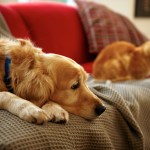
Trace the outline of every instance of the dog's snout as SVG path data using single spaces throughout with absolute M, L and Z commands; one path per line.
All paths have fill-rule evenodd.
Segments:
M 106 107 L 104 105 L 100 105 L 96 107 L 95 110 L 96 115 L 98 115 L 98 116 L 102 114 L 106 109 Z

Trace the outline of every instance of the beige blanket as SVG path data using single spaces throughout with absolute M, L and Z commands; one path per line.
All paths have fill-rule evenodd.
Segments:
M 92 150 L 137 150 L 150 149 L 149 139 L 150 139 L 150 85 L 150 79 L 147 79 L 139 81 L 133 81 L 122 83 L 115 83 L 117 84 L 95 82 L 92 78 L 89 77 L 88 84 L 92 91 L 97 95 L 102 98 L 108 109 L 97 119 L 91 122 L 85 120 L 77 116 L 70 115 L 70 120 L 68 124 L 55 124 L 50 122 L 43 125 L 36 125 L 28 123 L 22 120 L 6 111 L 0 110 L 0 149 L 13 150 L 21 150 L 25 149 L 32 150 L 36 149 L 53 150 Z
M 118 126 L 123 126 L 125 127 L 124 131 L 130 132 L 126 133 L 126 137 L 124 140 L 128 139 L 130 144 L 132 143 L 132 147 L 125 145 L 126 149 L 135 149 L 140 150 L 138 149 L 143 149 L 147 150 L 150 149 L 150 141 L 149 143 L 150 135 L 150 79 L 140 80 L 136 81 L 129 81 L 117 83 L 111 83 L 107 82 L 105 83 L 101 83 L 91 78 L 89 78 L 88 82 L 91 89 L 96 95 L 105 100 L 106 103 L 115 107 L 115 108 L 121 115 L 127 126 L 124 126 L 122 121 L 116 123 L 116 127 L 113 127 L 115 131 Z M 116 143 L 120 142 L 118 138 L 118 134 L 123 134 L 123 130 L 119 130 L 122 132 L 118 133 L 118 130 L 115 138 L 116 139 L 117 137 L 118 141 Z M 118 120 L 118 115 L 114 117 Z M 109 114 L 114 113 L 114 109 L 111 113 Z M 128 131 L 127 130 L 128 127 Z

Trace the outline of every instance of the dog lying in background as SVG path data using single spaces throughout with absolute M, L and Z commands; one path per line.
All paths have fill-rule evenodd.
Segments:
M 123 41 L 119 42 L 115 42 L 105 47 L 99 54 L 94 62 L 93 67 L 93 75 L 96 79 L 103 80 L 119 81 L 135 79 L 142 79 L 148 76 L 150 72 L 150 41 L 149 41 L 138 47 L 130 43 Z
M 94 119 L 98 116 L 105 111 L 105 107 L 102 103 L 100 99 L 93 94 L 88 88 L 86 84 L 86 74 L 82 67 L 72 60 L 66 57 L 54 54 L 46 54 L 40 50 L 42 49 L 36 47 L 28 40 L 19 39 L 14 41 L 7 39 L 0 39 L 0 108 L 8 111 L 18 116 L 22 119 L 31 122 L 39 124 L 49 121 L 56 122 L 67 122 L 69 118 L 68 112 L 75 114 L 89 120 Z

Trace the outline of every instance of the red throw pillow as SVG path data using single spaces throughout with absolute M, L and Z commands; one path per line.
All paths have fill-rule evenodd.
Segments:
M 115 41 L 127 41 L 132 43 L 136 45 L 140 45 L 148 39 L 131 23 L 129 19 L 128 19 L 124 16 L 115 12 L 108 8 L 103 5 L 91 1 L 79 0 L 75 0 L 75 1 L 78 6 L 78 10 L 87 36 L 89 45 L 89 52 L 92 53 L 97 53 L 103 48 L 107 45 Z

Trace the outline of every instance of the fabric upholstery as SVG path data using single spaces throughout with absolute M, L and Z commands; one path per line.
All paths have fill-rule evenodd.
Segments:
M 92 73 L 93 63 L 93 61 L 92 61 L 85 63 L 81 64 L 84 69 L 89 73 Z
M 15 10 L 11 8 L 6 5 L 0 5 L 0 11 L 8 25 L 9 28 L 13 36 L 14 35 L 15 37 L 22 38 L 30 38 L 30 36 L 28 30 L 21 17 Z
M 137 81 L 132 81 L 120 83 L 108 84 L 99 82 L 94 80 L 93 78 L 89 77 L 87 81 L 88 85 L 93 92 L 102 99 L 105 104 L 107 108 L 105 112 L 97 119 L 91 122 L 84 119 L 80 117 L 74 115 L 70 115 L 70 120 L 67 125 L 61 124 L 47 123 L 43 125 L 35 125 L 24 121 L 15 116 L 8 112 L 0 110 L 0 150 L 20 150 L 27 149 L 31 150 L 35 149 L 52 150 L 93 150 L 139 150 L 150 149 L 150 141 L 149 143 L 150 135 L 150 126 L 149 128 L 150 121 L 149 117 L 150 109 L 149 110 L 150 104 L 149 98 L 150 96 L 150 80 L 148 79 Z
M 0 12 L 0 37 L 3 37 L 1 36 L 6 37 L 12 38 L 12 37 L 9 27 L 8 27 L 6 22 L 2 14 Z
M 136 45 L 140 45 L 141 44 L 148 39 L 142 34 L 140 32 L 131 22 L 131 21 L 124 16 L 113 11 L 105 6 L 91 1 L 79 0 L 74 0 L 77 4 L 79 13 L 88 39 L 89 47 L 89 52 L 94 53 L 99 53 L 102 48 L 103 48 L 107 45 L 115 41 L 122 41 L 122 40 L 130 42 Z
M 13 35 L 18 38 L 29 38 L 38 46 L 43 48 L 44 52 L 50 53 L 55 53 L 63 55 L 69 57 L 73 59 L 79 63 L 83 63 L 88 61 L 89 60 L 91 56 L 87 52 L 87 46 L 85 34 L 76 8 L 59 3 L 54 3 L 50 2 L 52 3 L 24 3 L 4 5 L 0 5 L 0 11 L 3 15 Z

